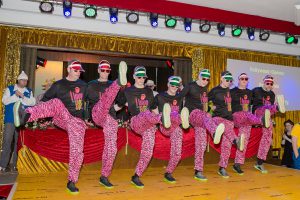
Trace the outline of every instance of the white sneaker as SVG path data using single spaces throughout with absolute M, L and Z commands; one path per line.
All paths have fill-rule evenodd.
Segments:
M 170 120 L 171 109 L 170 105 L 167 103 L 165 103 L 163 107 L 162 120 L 162 122 L 165 128 L 170 128 L 171 126 L 171 118 Z
M 181 120 L 182 128 L 184 129 L 188 129 L 189 127 L 189 111 L 187 107 L 184 107 L 181 111 Z
M 276 96 L 278 105 L 279 112 L 284 113 L 285 113 L 286 109 L 285 108 L 285 100 L 283 95 L 278 95 Z
M 217 127 L 215 132 L 214 135 L 213 139 L 214 143 L 215 144 L 219 144 L 222 136 L 224 132 L 225 128 L 225 125 L 222 123 L 220 123 Z
M 119 72 L 118 70 L 119 75 L 118 77 L 119 83 L 120 85 L 125 86 L 127 83 L 127 66 L 126 62 L 122 61 L 119 64 L 119 70 L 118 68 Z

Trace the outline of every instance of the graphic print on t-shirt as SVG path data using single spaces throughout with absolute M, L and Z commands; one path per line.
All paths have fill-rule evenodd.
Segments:
M 74 92 L 70 91 L 70 96 L 73 103 L 75 103 L 75 109 L 77 110 L 81 110 L 83 105 L 83 101 L 82 103 L 83 97 L 83 93 L 80 93 L 80 89 L 79 87 L 75 87 L 74 90 Z
M 171 111 L 174 111 L 179 112 L 179 108 L 178 103 L 176 99 L 175 98 L 172 102 L 172 104 L 170 104 L 171 108 Z
M 250 102 L 248 98 L 248 95 L 245 94 L 244 96 L 240 98 L 240 104 L 242 105 L 243 111 L 249 111 L 249 106 Z
M 270 100 L 271 100 L 270 96 L 267 96 L 265 99 L 263 96 L 263 105 L 272 105 Z
M 203 92 L 202 95 L 200 93 L 200 99 L 203 106 L 203 110 L 204 112 L 208 112 L 208 97 L 206 92 Z
M 232 99 L 230 95 L 230 93 L 228 90 L 225 97 L 224 95 L 224 100 L 227 106 L 227 109 L 230 113 L 232 110 L 231 104 L 232 100 Z
M 146 98 L 146 94 L 141 94 L 140 99 L 137 98 L 135 99 L 137 110 L 138 108 L 140 112 L 145 112 L 147 110 L 149 102 L 148 101 Z

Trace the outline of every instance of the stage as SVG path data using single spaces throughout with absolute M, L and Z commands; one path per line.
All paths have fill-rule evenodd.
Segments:
M 164 182 L 163 178 L 164 168 L 148 168 L 141 179 L 145 185 L 144 189 L 138 189 L 131 185 L 130 178 L 134 169 L 115 169 L 110 178 L 111 182 L 116 186 L 110 190 L 106 189 L 98 183 L 101 166 L 99 162 L 94 164 L 86 165 L 82 169 L 78 184 L 80 190 L 80 194 L 75 196 L 66 193 L 67 172 L 50 173 L 35 175 L 19 175 L 17 181 L 17 188 L 12 199 L 49 199 L 53 200 L 68 199 L 84 200 L 103 199 L 112 199 L 116 200 L 133 199 L 143 200 L 150 199 L 171 199 L 175 200 L 190 199 L 207 199 L 211 200 L 216 199 L 232 199 L 245 199 L 254 200 L 266 199 L 295 200 L 300 198 L 300 171 L 272 165 L 266 163 L 266 167 L 270 172 L 267 174 L 262 174 L 253 168 L 254 162 L 249 162 L 243 167 L 245 174 L 240 176 L 233 172 L 231 164 L 228 168 L 230 179 L 225 179 L 219 176 L 216 172 L 218 168 L 216 164 L 209 164 L 205 165 L 205 174 L 208 178 L 208 182 L 200 182 L 193 179 L 193 166 L 179 166 L 173 174 L 177 180 L 177 184 L 171 184 Z

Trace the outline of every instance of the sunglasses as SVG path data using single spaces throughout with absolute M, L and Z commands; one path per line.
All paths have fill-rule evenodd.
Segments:
M 273 83 L 266 83 L 266 85 L 274 86 L 273 85 Z
M 232 80 L 226 80 L 226 82 L 228 82 L 232 83 Z
M 208 81 L 209 83 L 210 79 L 206 78 L 202 78 L 203 81 Z
M 169 86 L 179 88 L 179 86 L 171 85 Z
M 243 80 L 248 81 L 248 78 L 240 78 L 241 81 L 245 81 Z
M 77 73 L 78 72 L 82 72 L 79 70 L 75 70 L 73 71 Z
M 136 77 L 139 79 L 146 79 L 146 77 Z
M 107 70 L 101 69 L 101 73 L 102 72 L 110 73 L 110 70 Z

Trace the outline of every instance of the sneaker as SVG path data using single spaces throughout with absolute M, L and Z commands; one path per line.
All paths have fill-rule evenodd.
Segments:
M 184 107 L 181 111 L 181 116 L 182 128 L 184 129 L 188 129 L 190 125 L 189 124 L 189 112 L 188 108 Z
M 229 176 L 225 169 L 226 168 L 220 168 L 218 172 L 218 174 L 224 178 L 229 178 Z
M 131 181 L 132 184 L 136 187 L 140 189 L 143 189 L 144 188 L 144 184 L 140 181 L 139 176 L 135 174 L 136 175 L 132 176 Z
M 207 180 L 206 176 L 203 175 L 203 172 L 199 171 L 196 170 L 195 172 L 194 179 L 201 181 L 207 181 L 208 179 Z
M 240 165 L 238 164 L 234 164 L 233 166 L 233 170 L 240 175 L 243 175 L 244 173 L 244 171 L 242 171 Z
M 127 83 L 127 66 L 126 62 L 122 61 L 119 64 L 118 74 L 119 73 L 118 79 L 119 83 L 121 86 L 125 86 Z
M 25 111 L 22 106 L 21 101 L 17 101 L 14 105 L 13 110 L 14 117 L 14 121 L 15 127 L 19 127 L 20 126 L 25 125 L 25 124 L 28 120 L 30 116 L 30 114 Z
M 4 173 L 2 174 L 9 172 L 9 169 L 8 168 L 0 167 L 0 173 Z
M 269 128 L 270 126 L 271 118 L 271 114 L 269 109 L 266 109 L 263 117 L 262 118 L 262 123 L 265 128 Z
M 113 186 L 109 181 L 107 177 L 101 176 L 99 182 L 100 184 L 104 186 L 104 187 L 108 189 L 112 189 L 113 187 Z
M 222 123 L 220 123 L 217 127 L 215 132 L 213 136 L 213 140 L 214 144 L 219 144 L 222 136 L 224 132 L 225 128 L 225 125 Z
M 245 150 L 244 149 L 245 135 L 243 134 L 241 134 L 240 137 L 239 136 L 236 140 L 236 144 L 237 148 L 241 151 Z
M 172 184 L 176 183 L 176 179 L 173 177 L 171 173 L 165 173 L 164 176 L 164 180 L 169 183 L 173 183 Z
M 276 96 L 277 100 L 277 101 L 279 112 L 284 113 L 285 113 L 286 109 L 285 108 L 285 100 L 283 95 L 278 95 Z
M 10 171 L 16 173 L 14 172 L 18 172 L 18 171 L 17 167 L 12 167 L 11 166 Z
M 167 103 L 165 103 L 163 107 L 162 120 L 163 126 L 166 128 L 170 128 L 171 124 L 170 114 L 171 112 L 171 108 L 169 104 Z
M 74 182 L 70 181 L 68 181 L 67 186 L 67 192 L 73 195 L 75 195 L 79 194 L 79 189 L 76 187 Z
M 255 166 L 254 164 L 254 168 L 258 170 L 262 173 L 265 174 L 269 172 L 263 167 L 265 166 L 256 164 Z

